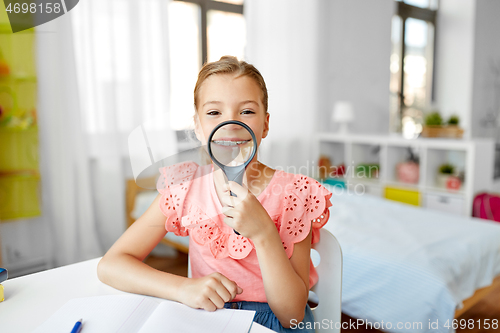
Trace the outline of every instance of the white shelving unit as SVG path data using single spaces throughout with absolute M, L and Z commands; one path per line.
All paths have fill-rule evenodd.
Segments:
M 383 196 L 387 188 L 415 191 L 420 197 L 420 205 L 428 208 L 437 209 L 468 216 L 472 215 L 472 204 L 475 194 L 482 191 L 491 191 L 493 185 L 494 141 L 486 139 L 465 140 L 420 138 L 413 140 L 404 139 L 400 136 L 380 135 L 365 135 L 325 133 L 321 133 L 316 136 L 315 154 L 316 158 L 322 155 L 328 156 L 334 166 L 344 164 L 347 172 L 344 180 L 348 184 L 348 188 L 354 190 L 361 184 L 365 193 Z M 415 184 L 409 184 L 398 182 L 396 175 L 396 165 L 407 158 L 407 152 L 410 147 L 416 152 L 419 158 L 419 182 Z M 439 166 L 445 163 L 450 163 L 464 173 L 464 181 L 459 190 L 449 190 L 437 186 L 436 180 Z M 354 170 L 357 164 L 377 163 L 380 167 L 378 177 L 370 179 L 356 177 Z

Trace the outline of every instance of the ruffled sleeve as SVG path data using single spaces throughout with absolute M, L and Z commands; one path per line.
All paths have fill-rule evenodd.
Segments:
M 180 222 L 182 218 L 185 198 L 192 182 L 198 166 L 195 162 L 186 162 L 171 166 L 160 168 L 160 176 L 157 182 L 157 190 L 161 195 L 159 204 L 161 212 L 166 216 L 165 227 L 168 232 L 172 232 L 179 236 L 188 236 L 188 231 Z
M 312 244 L 319 242 L 319 229 L 325 225 L 329 217 L 329 207 L 332 206 L 330 199 L 333 194 L 315 180 L 305 176 L 297 175 L 285 192 L 282 210 L 282 217 L 279 231 L 285 252 L 289 258 L 293 255 L 293 245 L 300 242 L 306 238 L 312 228 Z

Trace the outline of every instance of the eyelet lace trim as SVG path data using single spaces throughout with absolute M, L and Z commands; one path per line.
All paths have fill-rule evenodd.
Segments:
M 162 195 L 160 201 L 160 209 L 167 218 L 165 224 L 167 232 L 173 232 L 179 236 L 190 236 L 193 241 L 200 245 L 209 247 L 212 254 L 216 259 L 228 257 L 235 259 L 245 258 L 252 250 L 254 246 L 250 239 L 235 234 L 233 230 L 223 222 L 224 214 L 209 218 L 199 206 L 184 202 L 188 191 L 192 184 L 197 167 L 196 163 L 190 162 L 160 169 L 162 175 L 158 181 L 158 190 Z M 294 175 L 293 186 L 287 187 L 283 196 L 281 214 L 271 216 L 281 236 L 283 246 L 289 259 L 293 253 L 294 244 L 303 240 L 309 233 L 312 225 L 312 243 L 319 241 L 319 229 L 328 221 L 331 193 L 318 182 L 311 178 L 299 175 Z
M 319 242 L 319 229 L 328 221 L 329 215 L 329 207 L 332 205 L 330 201 L 332 194 L 317 181 L 309 177 L 297 175 L 293 183 L 292 190 L 284 196 L 284 201 L 282 215 L 281 228 L 278 229 L 281 237 L 283 246 L 289 259 L 293 253 L 293 246 L 306 238 L 310 231 L 311 225 L 313 229 L 312 234 L 312 243 Z
M 185 209 L 185 199 L 194 177 L 194 175 L 198 167 L 197 163 L 191 162 L 186 162 L 162 168 L 160 168 L 160 176 L 157 183 L 157 190 L 162 195 L 160 199 L 160 209 L 167 218 L 165 225 L 167 231 L 172 232 L 179 236 L 188 236 L 189 232 L 180 222 L 182 220 L 183 212 Z

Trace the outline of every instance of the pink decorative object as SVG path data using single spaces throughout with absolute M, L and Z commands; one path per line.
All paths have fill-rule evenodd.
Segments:
M 419 164 L 418 164 L 414 162 L 405 162 L 403 163 L 398 163 L 396 167 L 397 179 L 400 182 L 413 184 L 417 184 L 419 180 Z
M 446 188 L 450 190 L 459 190 L 461 185 L 461 182 L 459 178 L 454 176 L 449 176 L 446 182 Z

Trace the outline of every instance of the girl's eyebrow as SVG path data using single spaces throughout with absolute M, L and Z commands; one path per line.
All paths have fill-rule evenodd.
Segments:
M 256 101 L 252 100 L 246 100 L 239 103 L 241 105 L 250 104 L 254 104 L 258 106 L 258 103 Z M 206 106 L 208 104 L 220 104 L 223 102 L 215 100 L 213 101 L 208 101 L 203 104 L 203 106 Z
M 247 101 L 243 101 L 239 104 L 241 105 L 248 104 L 256 104 L 258 107 L 258 103 L 256 101 L 252 100 L 245 100 Z
M 202 105 L 204 106 L 208 104 L 219 104 L 222 102 L 218 101 L 207 101 L 207 102 Z

